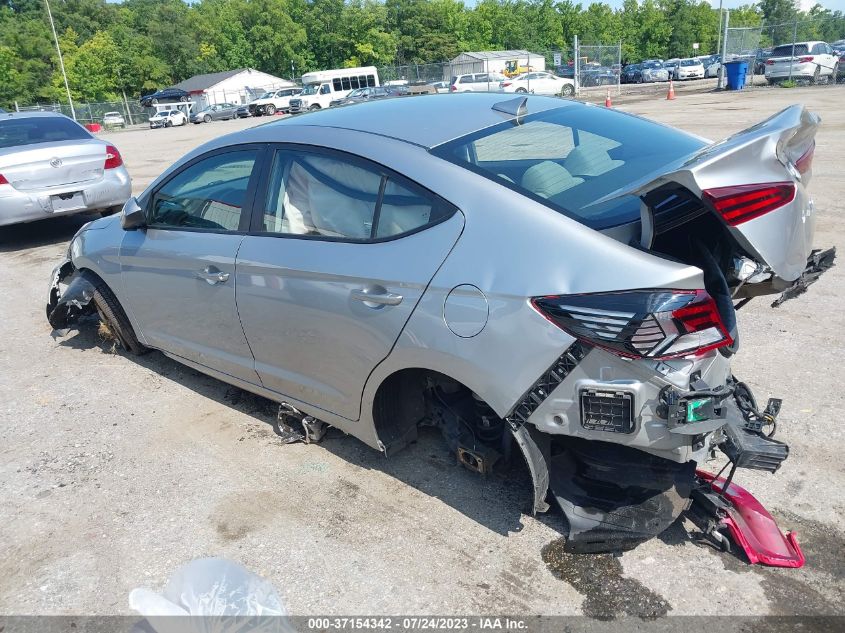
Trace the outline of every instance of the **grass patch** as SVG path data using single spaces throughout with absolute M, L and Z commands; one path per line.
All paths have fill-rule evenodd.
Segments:
M 781 88 L 794 88 L 798 85 L 796 81 L 792 80 L 785 80 L 787 81 L 777 82 L 779 83 L 777 85 Z

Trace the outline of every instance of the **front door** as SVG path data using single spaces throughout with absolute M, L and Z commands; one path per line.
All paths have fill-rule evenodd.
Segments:
M 249 221 L 249 209 L 255 186 L 259 148 L 247 147 L 242 149 L 213 152 L 190 163 L 155 190 L 148 201 L 149 225 L 144 229 L 126 232 L 120 250 L 122 276 L 131 309 L 149 345 L 238 378 L 257 383 L 253 359 L 240 324 L 235 303 L 235 260 Z
M 289 148 L 277 151 L 269 173 L 266 197 L 253 215 L 252 233 L 243 240 L 237 259 L 238 310 L 263 384 L 270 389 L 353 420 L 358 418 L 363 387 L 373 368 L 387 356 L 430 281 L 460 235 L 464 217 L 442 199 L 377 166 L 350 155 Z

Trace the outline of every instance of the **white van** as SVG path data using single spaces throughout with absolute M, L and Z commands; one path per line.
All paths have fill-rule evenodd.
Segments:
M 339 69 L 307 73 L 302 76 L 303 88 L 301 94 L 290 99 L 290 114 L 330 107 L 331 101 L 343 98 L 353 89 L 380 86 L 376 67 L 363 67 Z

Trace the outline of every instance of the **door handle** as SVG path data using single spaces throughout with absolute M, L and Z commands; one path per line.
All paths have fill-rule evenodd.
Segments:
M 387 292 L 381 293 L 369 293 L 364 290 L 353 290 L 351 293 L 352 298 L 356 300 L 361 301 L 367 304 L 387 305 L 394 306 L 400 304 L 403 299 L 402 295 Z
M 219 283 L 224 283 L 229 280 L 230 275 L 229 273 L 225 273 L 210 265 L 200 272 L 196 273 L 198 278 L 205 280 L 210 285 L 215 285 Z

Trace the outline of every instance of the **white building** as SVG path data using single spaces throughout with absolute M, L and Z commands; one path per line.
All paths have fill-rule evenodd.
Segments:
M 453 76 L 475 73 L 491 72 L 504 73 L 505 69 L 510 65 L 523 68 L 530 68 L 536 71 L 541 71 L 545 70 L 546 63 L 544 55 L 539 54 L 524 50 L 507 50 L 501 51 L 466 52 L 459 55 L 450 62 L 450 71 Z
M 296 86 L 294 82 L 260 71 L 248 68 L 232 70 L 193 76 L 171 87 L 184 90 L 191 94 L 191 99 L 195 104 L 192 111 L 198 111 L 210 105 L 221 103 L 242 104 L 246 103 L 268 90 Z

